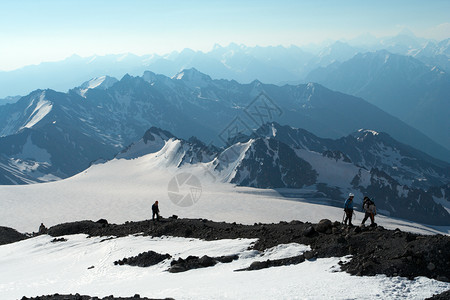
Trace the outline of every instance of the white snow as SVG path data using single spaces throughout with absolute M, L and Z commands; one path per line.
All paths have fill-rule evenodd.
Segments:
M 51 156 L 46 150 L 35 145 L 32 141 L 31 136 L 28 136 L 26 143 L 23 146 L 21 153 L 15 155 L 16 158 L 21 159 L 32 159 L 38 162 L 45 162 L 50 163 L 51 161 Z
M 445 195 L 445 191 L 442 189 L 443 196 L 441 197 L 439 197 L 433 196 L 433 199 L 436 203 L 441 204 L 450 214 L 450 202 L 448 196 L 449 195 Z
M 121 158 L 137 158 L 150 153 L 154 153 L 157 152 L 163 148 L 165 144 L 165 142 L 161 137 L 153 135 L 155 139 L 154 141 L 147 141 L 147 143 L 145 143 L 143 139 L 142 139 L 135 143 L 131 145 L 130 146 L 125 152 L 119 153 L 116 157 L 120 159 Z
M 373 135 L 379 135 L 379 132 L 373 130 L 365 129 L 359 129 L 358 132 L 363 133 L 371 133 Z
M 343 212 L 340 208 L 288 200 L 273 190 L 239 187 L 223 182 L 223 178 L 231 176 L 234 158 L 238 159 L 251 143 L 241 144 L 235 153 L 230 150 L 228 164 L 219 173 L 221 177 L 217 177 L 217 173 L 211 174 L 212 163 L 185 165 L 180 168 L 176 167 L 178 159 L 176 155 L 178 144 L 174 141 L 168 143 L 158 152 L 146 155 L 132 160 L 116 159 L 104 164 L 93 165 L 87 170 L 70 178 L 56 182 L 21 186 L 0 186 L 0 225 L 14 228 L 22 232 L 36 231 L 42 221 L 48 226 L 70 221 L 106 218 L 109 222 L 120 223 L 128 221 L 149 219 L 151 212 L 151 205 L 155 200 L 159 201 L 162 215 L 166 217 L 175 214 L 181 217 L 194 218 L 205 218 L 217 221 L 237 222 L 247 224 L 298 220 L 314 222 L 327 218 L 333 221 L 341 221 Z M 188 207 L 180 207 L 172 203 L 168 195 L 168 184 L 173 177 L 182 172 L 192 173 L 200 180 L 202 187 L 202 196 L 195 205 Z M 448 235 L 450 227 L 437 230 L 420 224 L 378 216 L 377 223 L 387 228 L 398 229 L 428 234 L 442 232 Z M 360 221 L 363 215 L 357 212 L 356 217 Z
M 115 79 L 117 78 L 114 78 L 106 76 L 99 76 L 101 77 L 96 77 L 86 82 L 85 82 L 79 87 L 78 92 L 81 96 L 85 98 L 86 97 L 85 95 L 88 90 L 102 87 L 100 88 L 106 89 L 110 87 L 119 80 Z
M 36 105 L 28 120 L 27 120 L 25 125 L 20 128 L 31 128 L 44 118 L 52 109 L 52 105 L 53 106 L 51 102 L 45 99 L 45 92 L 46 91 L 42 92 Z M 30 104 L 34 104 L 34 100 L 33 102 Z
M 299 244 L 280 245 L 263 253 L 247 249 L 254 240 L 246 239 L 207 241 L 192 239 L 168 237 L 156 238 L 133 236 L 106 240 L 101 237 L 88 238 L 84 235 L 66 236 L 67 242 L 51 243 L 52 237 L 44 235 L 12 244 L 0 246 L 0 293 L 3 299 L 19 299 L 23 296 L 34 296 L 58 293 L 62 294 L 77 293 L 103 297 L 110 295 L 129 297 L 137 293 L 142 296 L 158 298 L 172 297 L 178 299 L 422 299 L 449 289 L 450 284 L 421 277 L 411 280 L 399 277 L 387 278 L 386 276 L 364 277 L 352 276 L 339 270 L 338 261 L 347 261 L 350 257 L 320 259 L 309 261 L 294 265 L 251 271 L 235 272 L 235 270 L 247 267 L 254 261 L 283 258 L 301 254 L 310 248 Z M 238 254 L 239 259 L 227 264 L 220 263 L 212 267 L 172 274 L 166 271 L 170 265 L 170 260 L 166 260 L 156 265 L 145 268 L 126 266 L 114 266 L 114 261 L 150 250 L 163 254 L 168 252 L 175 258 L 185 258 L 190 255 L 200 256 L 204 255 L 215 256 Z
M 336 161 L 336 159 L 323 156 L 321 153 L 311 151 L 302 149 L 296 149 L 295 152 L 301 158 L 309 162 L 314 170 L 316 170 L 318 174 L 318 182 L 325 183 L 330 186 L 340 187 L 344 190 L 348 190 L 348 192 L 355 192 L 350 184 L 356 175 L 360 176 L 360 181 L 359 185 L 366 187 L 370 182 L 370 172 L 364 169 L 358 167 L 351 163 L 348 163 L 341 160 Z M 357 197 L 361 198 L 358 193 Z

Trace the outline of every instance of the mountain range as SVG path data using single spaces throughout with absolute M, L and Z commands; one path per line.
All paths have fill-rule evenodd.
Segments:
M 363 127 L 387 133 L 401 142 L 412 146 L 442 160 L 449 160 L 449 151 L 435 143 L 415 129 L 359 98 L 332 91 L 318 84 L 307 84 L 278 86 L 263 84 L 259 80 L 245 85 L 235 81 L 215 80 L 193 68 L 181 72 L 172 78 L 146 71 L 142 77 L 125 76 L 120 80 L 105 76 L 91 80 L 65 93 L 48 90 L 36 90 L 15 103 L 0 106 L 0 154 L 17 169 L 21 165 L 35 162 L 36 168 L 22 168 L 25 178 L 35 178 L 36 182 L 42 181 L 43 175 L 34 169 L 46 170 L 47 178 L 64 178 L 80 172 L 89 166 L 91 162 L 101 158 L 108 159 L 141 136 L 151 125 L 163 128 L 184 139 L 194 136 L 209 144 L 224 146 L 239 135 L 248 136 L 263 124 L 272 121 L 305 129 L 319 136 L 330 138 L 340 138 Z M 1 182 L 7 184 L 21 181 L 14 179 Z
M 450 120 L 447 115 L 450 110 L 450 75 L 439 67 L 427 65 L 416 58 L 394 54 L 383 50 L 381 51 L 358 54 L 349 60 L 341 63 L 337 62 L 326 67 L 317 69 L 309 74 L 306 80 L 322 84 L 334 90 L 361 97 L 380 108 L 418 129 L 433 139 L 450 149 Z
M 369 195 L 377 204 L 379 212 L 388 215 L 434 225 L 448 225 L 450 221 L 448 194 L 450 190 L 450 164 L 440 162 L 418 151 L 397 142 L 385 134 L 367 130 L 363 130 L 338 140 L 321 139 L 306 131 L 268 122 L 260 128 L 253 135 L 224 149 L 213 149 L 197 140 L 186 141 L 178 138 L 166 131 L 154 127 L 147 131 L 143 137 L 116 156 L 116 159 L 134 159 L 152 154 L 150 158 L 158 161 L 158 165 L 167 168 L 173 167 L 191 170 L 187 166 L 193 167 L 207 173 L 217 181 L 242 186 L 277 190 L 286 197 L 316 199 L 325 203 L 340 206 L 349 192 L 355 193 L 359 202 L 364 195 Z M 440 187 L 426 190 L 433 184 Z M 349 155 L 339 150 L 348 150 Z
M 318 45 L 282 47 L 284 46 L 250 47 L 232 43 L 227 46 L 216 45 L 209 51 L 205 52 L 188 49 L 163 55 L 154 54 L 139 56 L 131 54 L 124 54 L 86 57 L 72 56 L 62 61 L 54 62 L 47 62 L 10 71 L 0 71 L 0 97 L 20 95 L 25 95 L 36 89 L 43 88 L 49 88 L 60 91 L 66 91 L 78 83 L 82 83 L 88 78 L 100 77 L 107 74 L 113 77 L 120 78 L 126 74 L 137 76 L 148 70 L 168 76 L 172 76 L 182 70 L 194 67 L 202 72 L 210 75 L 216 79 L 236 80 L 241 83 L 248 83 L 256 79 L 266 83 L 278 84 L 283 83 L 297 83 L 304 82 L 305 77 L 312 71 L 320 67 L 325 67 L 333 63 L 347 61 L 359 53 L 381 50 L 386 50 L 392 53 L 415 57 L 431 67 L 435 66 L 449 72 L 449 59 L 450 39 L 438 42 L 415 37 L 411 32 L 403 32 L 396 36 L 379 38 L 367 37 L 346 41 L 333 41 Z

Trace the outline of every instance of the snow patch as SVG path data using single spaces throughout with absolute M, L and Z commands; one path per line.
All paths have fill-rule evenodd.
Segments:
M 45 99 L 45 91 L 40 94 L 39 100 L 29 118 L 26 123 L 26 125 L 22 126 L 21 129 L 26 128 L 31 128 L 37 124 L 40 121 L 52 110 L 52 106 L 53 106 L 51 102 Z
M 31 136 L 28 136 L 26 143 L 23 145 L 21 153 L 17 154 L 15 157 L 19 159 L 30 159 L 34 160 L 38 162 L 45 162 L 50 163 L 51 161 L 51 156 L 46 150 L 35 145 L 32 141 Z

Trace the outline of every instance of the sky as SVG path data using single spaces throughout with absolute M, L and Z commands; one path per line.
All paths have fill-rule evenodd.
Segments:
M 11 70 L 30 64 L 60 60 L 75 54 L 82 56 L 128 53 L 141 55 L 154 53 L 163 54 L 188 48 L 205 51 L 212 49 L 214 44 L 227 45 L 232 42 L 249 46 L 288 45 L 303 45 L 330 40 L 351 39 L 363 34 L 369 33 L 378 37 L 394 35 L 406 28 L 418 36 L 440 40 L 450 37 L 450 0 L 419 1 L 415 0 L 340 1 L 322 0 L 308 1 L 300 0 L 256 1 L 252 0 L 204 1 L 103 0 L 0 0 L 0 70 Z

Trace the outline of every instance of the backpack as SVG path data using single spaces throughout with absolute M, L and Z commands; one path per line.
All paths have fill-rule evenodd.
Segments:
M 372 206 L 375 208 L 375 204 L 370 198 L 366 198 L 368 199 L 364 200 L 363 205 L 363 211 L 365 211 L 365 207 L 367 204 L 367 208 L 371 208 L 369 207 Z M 373 210 L 376 211 L 376 209 Z

